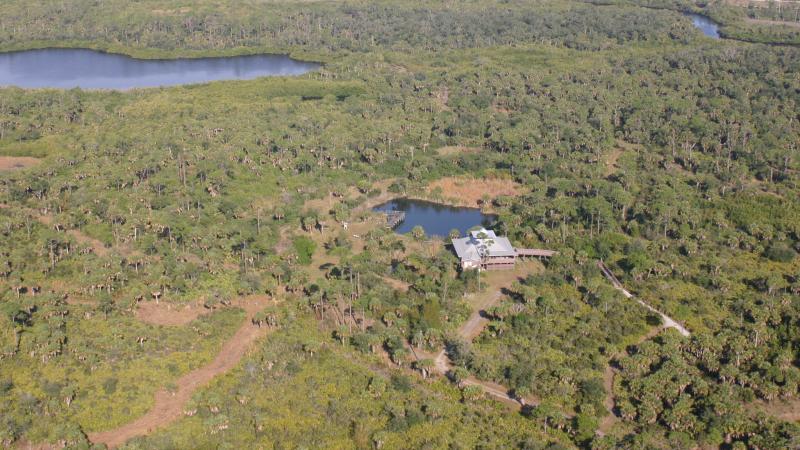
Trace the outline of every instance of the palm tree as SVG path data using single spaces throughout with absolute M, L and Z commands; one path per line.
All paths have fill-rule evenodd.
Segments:
M 435 366 L 435 362 L 431 359 L 428 358 L 417 361 L 415 364 L 415 368 L 421 372 L 423 378 L 427 379 L 432 370 Z
M 485 261 L 489 254 L 490 247 L 494 244 L 494 240 L 489 238 L 489 236 L 486 232 L 482 230 L 476 236 L 478 242 L 477 249 L 481 260 L 477 275 L 478 286 L 478 290 L 481 291 L 481 281 L 480 274 Z

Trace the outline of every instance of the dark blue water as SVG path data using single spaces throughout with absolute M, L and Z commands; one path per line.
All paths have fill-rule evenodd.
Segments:
M 413 227 L 417 225 L 422 226 L 427 236 L 437 236 L 446 237 L 452 229 L 458 229 L 463 236 L 469 228 L 479 225 L 490 227 L 496 220 L 496 216 L 482 213 L 479 209 L 460 207 L 454 207 L 426 201 L 403 199 L 396 199 L 373 208 L 377 211 L 390 211 L 397 210 L 406 212 L 405 220 L 396 228 L 397 232 L 402 234 L 410 232 Z
M 719 25 L 707 17 L 702 15 L 691 13 L 685 13 L 686 16 L 692 19 L 694 26 L 700 30 L 704 34 L 715 39 L 720 39 L 719 29 Z
M 44 49 L 0 54 L 0 86 L 12 85 L 27 88 L 58 88 L 111 89 L 122 90 L 126 89 L 201 83 L 218 80 L 249 79 L 265 76 L 290 76 L 299 75 L 318 68 L 319 64 L 294 60 L 285 55 L 258 55 L 212 58 L 160 60 L 147 60 L 83 49 Z

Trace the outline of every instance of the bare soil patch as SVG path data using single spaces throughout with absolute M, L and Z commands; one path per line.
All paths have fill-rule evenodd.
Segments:
M 31 157 L 20 157 L 4 156 L 0 156 L 0 171 L 6 171 L 27 168 L 38 164 L 42 161 L 40 159 Z
M 487 197 L 491 200 L 499 196 L 516 196 L 522 194 L 523 191 L 522 186 L 510 179 L 493 178 L 446 177 L 431 183 L 428 187 L 427 192 L 434 197 L 438 193 L 450 203 L 457 205 L 473 207 L 480 206 L 484 203 L 484 198 Z

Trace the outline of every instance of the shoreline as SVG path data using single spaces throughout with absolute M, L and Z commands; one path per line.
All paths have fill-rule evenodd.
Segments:
M 49 41 L 33 41 L 17 45 L 13 44 L 0 46 L 0 54 L 20 53 L 37 50 L 89 50 L 106 54 L 123 56 L 133 59 L 155 61 L 194 60 L 213 58 L 228 58 L 244 56 L 284 56 L 299 62 L 318 64 L 323 67 L 332 60 L 330 56 L 326 57 L 320 53 L 292 51 L 285 49 L 276 49 L 264 47 L 238 47 L 220 50 L 206 49 L 182 49 L 168 50 L 149 47 L 140 48 L 109 44 L 103 42 L 81 41 Z

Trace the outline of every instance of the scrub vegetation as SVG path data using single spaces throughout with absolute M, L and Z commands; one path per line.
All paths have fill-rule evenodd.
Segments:
M 125 448 L 696 448 L 798 448 L 800 442 L 797 412 L 800 385 L 800 52 L 789 33 L 751 35 L 738 21 L 747 8 L 685 1 L 400 1 L 43 1 L 5 0 L 0 7 L 0 50 L 76 45 L 152 58 L 278 52 L 325 62 L 321 69 L 295 78 L 268 78 L 120 92 L 0 88 L 0 156 L 38 158 L 38 164 L 0 172 L 0 442 L 4 447 L 32 443 L 83 448 L 112 442 L 92 438 L 134 422 L 152 409 L 158 392 L 192 394 L 179 413 L 130 434 Z M 386 229 L 371 207 L 398 196 L 449 199 L 443 187 L 456 181 L 487 180 L 513 187 L 513 192 L 486 191 L 479 203 L 499 216 L 494 229 L 520 247 L 555 249 L 559 254 L 517 277 L 461 270 L 446 242 L 418 230 L 403 236 Z M 193 386 L 176 384 L 209 367 L 232 340 L 264 328 L 232 370 Z M 602 260 L 635 296 L 686 326 L 690 337 L 662 327 L 661 318 L 612 287 L 597 265 Z M 679 10 L 703 11 L 723 24 L 721 41 L 705 37 Z M 466 339 L 460 329 L 483 308 L 478 337 Z M 252 297 L 272 299 L 253 308 Z M 145 319 L 175 311 L 176 318 Z

